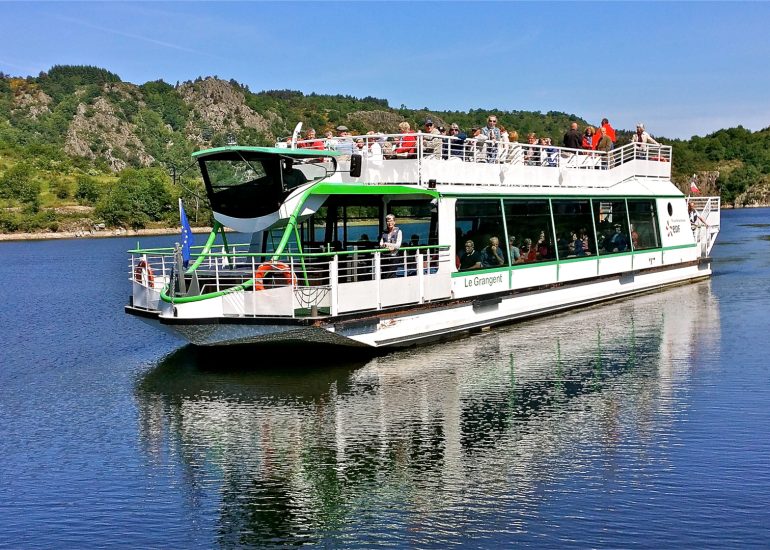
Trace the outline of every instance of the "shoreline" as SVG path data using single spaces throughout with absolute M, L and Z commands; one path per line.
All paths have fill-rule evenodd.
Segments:
M 23 233 L 0 233 L 0 242 L 23 241 L 81 239 L 125 237 L 142 236 L 151 236 L 172 235 L 177 234 L 181 237 L 181 228 L 156 228 L 152 229 L 141 229 L 137 230 L 127 229 L 119 229 L 96 231 L 79 231 L 45 232 Z M 212 227 L 193 227 L 191 231 L 195 234 L 211 232 Z

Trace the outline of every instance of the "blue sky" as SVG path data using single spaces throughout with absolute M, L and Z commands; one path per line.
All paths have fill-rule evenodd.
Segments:
M 570 112 L 596 123 L 606 115 L 616 128 L 630 129 L 640 120 L 653 135 L 686 138 L 741 124 L 754 131 L 770 126 L 770 3 L 756 2 L 401 2 L 385 1 L 331 2 L 0 2 L 3 35 L 0 39 L 0 71 L 15 75 L 36 75 L 56 64 L 86 64 L 107 68 L 133 84 L 162 79 L 170 83 L 215 75 L 247 84 L 251 90 L 284 89 L 382 97 L 395 107 L 467 110 L 471 108 Z

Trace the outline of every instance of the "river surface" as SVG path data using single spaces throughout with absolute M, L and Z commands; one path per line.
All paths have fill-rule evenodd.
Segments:
M 122 313 L 130 288 L 126 250 L 136 245 L 136 238 L 0 243 L 0 548 L 86 548 L 341 547 L 488 548 L 520 546 L 555 548 L 766 548 L 770 543 L 770 425 L 770 209 L 723 211 L 721 234 L 713 252 L 715 276 L 709 281 L 493 330 L 450 342 L 372 356 L 351 356 L 344 350 L 285 348 L 250 348 L 203 352 Z M 175 238 L 142 238 L 142 246 L 170 245 Z

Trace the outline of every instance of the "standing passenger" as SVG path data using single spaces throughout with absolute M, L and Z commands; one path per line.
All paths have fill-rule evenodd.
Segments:
M 381 237 L 379 244 L 381 248 L 387 248 L 388 252 L 381 253 L 381 268 L 382 278 L 390 278 L 395 277 L 397 266 L 399 259 L 398 252 L 402 243 L 402 232 L 395 224 L 395 216 L 392 214 L 388 214 L 385 219 L 386 223 L 386 228 Z

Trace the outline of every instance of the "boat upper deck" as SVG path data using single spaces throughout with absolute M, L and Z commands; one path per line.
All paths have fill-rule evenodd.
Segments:
M 608 151 L 579 150 L 553 146 L 523 144 L 470 138 L 461 141 L 451 136 L 419 133 L 401 134 L 348 136 L 330 139 L 302 140 L 278 145 L 305 152 L 313 149 L 338 152 L 338 170 L 326 181 L 335 182 L 377 184 L 404 184 L 431 187 L 441 185 L 444 192 L 453 192 L 444 186 L 457 186 L 457 192 L 463 192 L 462 186 L 515 187 L 521 192 L 528 193 L 542 191 L 550 194 L 559 189 L 571 192 L 590 189 L 594 192 L 605 189 L 614 193 L 640 192 L 640 182 L 650 193 L 672 191 L 672 185 L 660 186 L 671 179 L 672 146 L 633 143 Z M 351 155 L 361 155 L 362 166 L 360 178 L 349 175 Z M 621 185 L 631 180 L 635 183 L 632 187 Z

